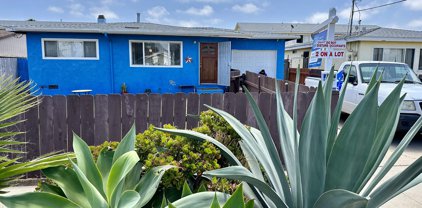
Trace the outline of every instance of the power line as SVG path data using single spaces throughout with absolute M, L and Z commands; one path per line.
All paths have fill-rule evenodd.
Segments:
M 408 0 L 402 0 L 398 1 L 385 4 L 372 7 L 358 10 L 354 12 L 360 12 L 374 9 L 383 7 L 388 6 L 395 4 L 400 3 L 407 1 Z

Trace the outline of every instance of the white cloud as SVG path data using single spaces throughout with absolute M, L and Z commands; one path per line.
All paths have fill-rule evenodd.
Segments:
M 223 3 L 229 3 L 233 1 L 234 0 L 178 0 L 179 2 L 186 3 L 196 2 L 205 3 L 210 3 L 214 4 Z
M 165 7 L 161 6 L 156 6 L 152 8 L 147 11 L 147 13 L 149 16 L 149 18 L 153 19 L 157 19 L 161 18 L 165 16 L 168 16 L 169 14 L 168 10 Z
M 118 19 L 119 17 L 115 12 L 106 7 L 94 7 L 90 9 L 91 13 L 91 17 L 92 16 L 95 18 L 99 17 L 97 16 L 100 15 L 104 15 L 106 19 Z
M 422 0 L 408 0 L 404 2 L 404 5 L 410 9 L 413 10 L 422 10 Z
M 63 13 L 64 11 L 61 7 L 51 6 L 49 6 L 47 10 L 54 13 Z
M 413 20 L 408 23 L 407 26 L 413 29 L 416 29 L 421 30 L 422 28 L 422 19 L 417 19 L 419 20 Z
M 185 11 L 177 11 L 179 12 L 188 13 L 186 14 L 201 16 L 209 16 L 214 13 L 214 9 L 210 5 L 206 5 L 202 8 L 198 8 L 192 7 L 188 9 Z
M 256 13 L 260 11 L 261 9 L 259 7 L 252 3 L 247 3 L 242 5 L 238 4 L 235 5 L 231 8 L 235 11 L 244 13 L 249 14 Z
M 306 19 L 306 22 L 309 23 L 321 23 L 328 19 L 328 13 L 324 12 L 316 12 Z
M 85 8 L 84 6 L 78 3 L 74 3 L 70 5 L 69 8 L 70 9 L 69 13 L 74 16 L 84 16 L 84 12 Z
M 181 21 L 176 21 L 175 24 L 176 25 L 184 27 L 197 27 L 202 25 L 198 22 L 193 20 L 179 20 Z

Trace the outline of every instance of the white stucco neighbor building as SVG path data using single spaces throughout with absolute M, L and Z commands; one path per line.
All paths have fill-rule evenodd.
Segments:
M 27 58 L 26 42 L 26 38 L 25 34 L 17 34 L 3 30 L 2 31 L 0 27 L 0 57 L 15 58 Z
M 385 28 L 374 25 L 363 25 L 355 27 L 351 36 L 347 36 L 348 25 L 342 24 L 337 24 L 336 29 L 335 36 L 337 40 L 346 40 L 348 50 L 344 59 L 337 59 L 333 60 L 333 64 L 338 67 L 342 62 L 351 60 L 368 61 L 394 61 L 407 63 L 417 74 L 422 75 L 422 31 L 417 31 L 389 28 Z M 321 26 L 318 24 L 289 23 L 238 23 L 235 28 L 240 31 L 261 31 L 294 35 L 299 35 L 301 38 L 297 40 L 293 40 L 286 42 L 285 55 L 285 59 L 290 61 L 291 67 L 295 67 L 299 66 L 303 68 L 307 68 L 312 45 L 312 40 L 311 35 Z

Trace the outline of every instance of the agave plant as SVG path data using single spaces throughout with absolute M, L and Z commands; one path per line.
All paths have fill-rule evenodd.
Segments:
M 382 104 L 378 104 L 378 92 L 380 83 L 375 74 L 371 80 L 364 98 L 345 122 L 339 132 L 338 127 L 346 86 L 341 91 L 337 105 L 332 113 L 330 106 L 332 94 L 333 74 L 332 70 L 324 86 L 320 82 L 316 93 L 305 115 L 300 133 L 297 128 L 297 109 L 298 75 L 296 79 L 293 118 L 288 115 L 284 107 L 278 84 L 276 82 L 277 118 L 277 123 L 279 134 L 280 150 L 276 147 L 267 125 L 258 106 L 247 89 L 245 89 L 249 103 L 253 110 L 260 130 L 246 127 L 231 115 L 221 110 L 208 106 L 207 107 L 219 114 L 233 127 L 242 139 L 241 146 L 244 154 L 247 159 L 249 168 L 244 167 L 226 147 L 214 139 L 205 135 L 187 130 L 180 130 L 160 129 L 163 131 L 185 136 L 193 139 L 210 141 L 220 148 L 223 155 L 230 161 L 232 166 L 203 173 L 207 177 L 222 177 L 247 182 L 245 189 L 245 194 L 254 200 L 258 207 L 298 208 L 349 207 L 378 207 L 399 194 L 422 182 L 422 157 L 416 161 L 403 171 L 382 184 L 380 182 L 398 159 L 422 125 L 422 117 L 418 120 L 406 135 L 382 168 L 375 174 L 393 139 L 400 112 L 400 107 L 405 95 L 401 96 L 402 80 Z M 280 159 L 279 154 L 284 158 L 284 162 Z
M 8 187 L 10 182 L 16 179 L 21 175 L 29 172 L 39 170 L 50 167 L 58 166 L 68 162 L 68 157 L 73 157 L 72 154 L 48 154 L 27 162 L 18 162 L 22 157 L 17 157 L 13 159 L 9 159 L 9 154 L 13 154 L 17 156 L 25 154 L 25 152 L 18 150 L 25 142 L 16 141 L 15 138 L 18 135 L 23 134 L 23 132 L 15 131 L 17 125 L 24 121 L 18 117 L 39 103 L 36 97 L 31 95 L 30 90 L 31 83 L 19 82 L 19 79 L 14 79 L 0 74 L 0 189 Z

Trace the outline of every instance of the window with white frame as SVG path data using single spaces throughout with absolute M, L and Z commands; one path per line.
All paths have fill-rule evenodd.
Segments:
M 140 67 L 147 66 L 151 66 L 178 67 L 182 66 L 182 60 L 181 62 L 182 54 L 182 42 L 162 41 L 130 41 L 130 65 L 135 67 L 140 66 Z
M 42 39 L 43 54 L 43 58 L 48 59 L 98 59 L 98 40 L 96 39 Z

